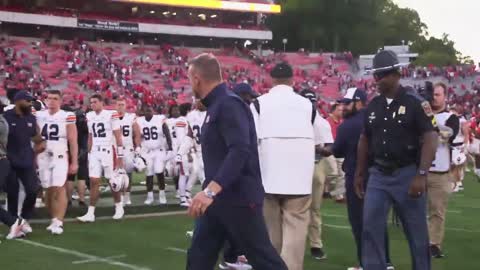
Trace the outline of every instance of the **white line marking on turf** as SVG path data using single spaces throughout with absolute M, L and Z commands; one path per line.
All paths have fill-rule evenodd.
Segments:
M 29 245 L 46 249 L 56 251 L 59 253 L 75 256 L 87 260 L 91 260 L 96 262 L 100 262 L 111 265 L 133 270 L 150 270 L 150 268 L 143 267 L 139 266 L 116 261 L 112 259 L 98 257 L 93 255 L 91 255 L 73 250 L 62 248 L 54 246 L 48 245 L 33 241 L 24 239 L 20 239 L 16 241 L 18 241 Z
M 85 260 L 73 261 L 72 264 L 83 264 L 87 263 L 98 262 L 98 260 L 88 259 Z M 120 255 L 106 257 L 103 259 L 111 259 L 109 260 L 116 259 L 124 258 L 127 256 L 124 254 Z
M 164 249 L 167 250 L 175 252 L 182 253 L 186 254 L 187 252 L 187 250 L 173 247 L 168 247 Z
M 175 211 L 171 212 L 151 213 L 143 214 L 139 214 L 125 215 L 123 219 L 138 219 L 154 217 L 172 216 L 177 215 L 186 215 L 188 211 Z M 28 222 L 31 224 L 49 224 L 51 223 L 51 219 L 36 219 L 38 220 L 32 220 Z M 96 221 L 98 220 L 102 221 L 107 220 L 113 220 L 112 217 L 108 216 L 104 216 L 102 217 L 96 217 Z M 63 221 L 68 223 L 75 222 L 80 222 L 75 218 L 67 218 Z

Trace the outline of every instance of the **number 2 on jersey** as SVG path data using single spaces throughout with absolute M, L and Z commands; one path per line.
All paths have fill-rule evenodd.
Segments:
M 50 141 L 58 141 L 59 139 L 59 126 L 56 124 L 50 124 L 52 125 L 45 124 L 42 129 L 41 135 L 45 140 Z
M 92 126 L 93 133 L 93 137 L 104 138 L 106 137 L 106 132 L 105 128 L 104 123 L 93 123 Z

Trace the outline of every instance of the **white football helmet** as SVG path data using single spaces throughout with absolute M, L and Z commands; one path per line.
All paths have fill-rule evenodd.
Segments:
M 452 164 L 457 166 L 465 163 L 467 158 L 465 153 L 465 149 L 462 145 L 461 147 L 452 147 Z
M 125 188 L 127 188 L 129 184 L 129 178 L 125 170 L 123 169 L 118 169 L 116 170 L 115 170 L 109 182 L 110 182 L 111 187 L 113 192 L 119 192 Z
M 147 166 L 146 165 L 146 161 L 142 156 L 138 154 L 139 155 L 135 155 L 133 162 L 134 168 L 135 168 L 137 172 L 141 172 L 145 170 Z

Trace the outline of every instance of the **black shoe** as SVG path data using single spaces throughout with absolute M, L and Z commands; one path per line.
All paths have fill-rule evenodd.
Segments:
M 327 257 L 322 248 L 311 248 L 311 255 L 314 259 L 319 260 L 323 260 L 327 258 Z
M 388 263 L 387 266 L 387 270 L 395 270 L 395 269 L 393 265 L 394 264 Z
M 430 245 L 430 249 L 431 255 L 433 258 L 442 258 L 446 256 L 442 253 L 442 252 L 439 246 L 435 245 Z

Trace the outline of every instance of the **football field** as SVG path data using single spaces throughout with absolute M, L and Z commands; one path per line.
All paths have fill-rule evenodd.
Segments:
M 113 211 L 111 206 L 98 209 L 97 216 L 105 216 L 93 224 L 80 224 L 74 221 L 66 223 L 64 235 L 54 237 L 45 230 L 47 220 L 37 220 L 33 227 L 34 233 L 22 240 L 4 241 L 0 245 L 0 270 L 49 270 L 53 269 L 82 270 L 108 270 L 112 269 L 153 270 L 176 270 L 185 269 L 186 253 L 190 241 L 186 236 L 186 231 L 191 229 L 193 221 L 176 206 L 161 207 L 157 206 L 146 207 L 138 205 L 125 209 L 129 217 L 117 223 L 110 219 Z M 452 195 L 448 210 L 445 248 L 446 258 L 433 260 L 433 270 L 478 270 L 479 255 L 478 246 L 480 239 L 480 184 L 469 174 L 465 182 L 465 191 Z M 305 270 L 340 270 L 356 264 L 354 243 L 346 215 L 345 205 L 336 204 L 326 199 L 322 211 L 324 223 L 323 237 L 328 258 L 323 261 L 314 261 L 307 252 L 305 262 Z M 392 258 L 397 270 L 410 270 L 410 257 L 406 241 L 400 228 L 389 224 Z M 74 209 L 69 212 L 69 217 L 74 217 L 85 209 Z M 139 203 L 143 202 L 144 194 L 139 194 L 134 200 Z M 0 233 L 6 234 L 6 227 L 0 227 Z

